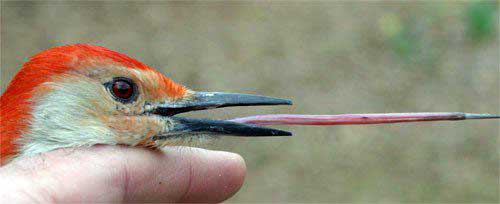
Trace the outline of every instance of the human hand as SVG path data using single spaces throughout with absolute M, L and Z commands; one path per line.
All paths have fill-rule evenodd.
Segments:
M 179 202 L 221 202 L 235 194 L 242 185 L 245 177 L 246 167 L 243 159 L 237 154 L 186 147 L 168 147 L 159 152 L 143 148 L 137 148 L 121 146 L 111 146 L 103 145 L 84 149 L 61 149 L 14 161 L 0 168 L 0 197 L 9 203 L 28 202 Z

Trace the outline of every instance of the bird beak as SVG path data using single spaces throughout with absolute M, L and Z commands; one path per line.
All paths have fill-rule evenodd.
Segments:
M 268 128 L 240 123 L 222 120 L 201 119 L 197 119 L 177 117 L 171 117 L 175 122 L 174 128 L 167 133 L 170 134 L 176 135 L 183 134 L 181 135 L 190 134 L 206 134 L 227 135 L 249 137 L 272 136 L 289 136 L 293 135 L 289 132 L 276 129 Z
M 195 92 L 191 99 L 182 102 L 168 103 L 161 104 L 155 107 L 152 113 L 164 116 L 171 116 L 185 112 L 234 106 L 249 106 L 272 105 L 292 105 L 291 100 L 256 95 L 232 93 L 210 92 Z M 167 136 L 171 135 L 200 134 L 210 134 L 223 135 L 244 136 L 252 137 L 263 136 L 292 136 L 290 132 L 269 128 L 223 120 L 197 119 L 178 117 L 170 117 L 174 122 L 174 127 L 169 132 Z

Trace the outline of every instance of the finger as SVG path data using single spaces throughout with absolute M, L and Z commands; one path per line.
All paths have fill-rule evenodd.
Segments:
M 124 201 L 145 202 L 218 202 L 228 199 L 240 188 L 243 182 L 246 169 L 243 159 L 238 155 L 232 153 L 185 147 L 172 147 L 166 148 L 162 151 L 156 151 L 140 148 L 133 148 L 117 146 L 99 146 L 86 149 L 66 149 L 45 153 L 41 155 L 15 161 L 0 169 L 0 183 L 10 182 L 8 190 L 11 199 L 16 199 L 11 195 L 16 195 L 16 191 L 27 194 L 24 198 L 31 198 L 38 201 L 83 202 L 120 202 Z

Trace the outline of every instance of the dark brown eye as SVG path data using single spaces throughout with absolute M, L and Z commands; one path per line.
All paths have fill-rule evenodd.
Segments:
M 110 91 L 117 100 L 123 103 L 131 102 L 134 98 L 136 90 L 135 84 L 129 79 L 127 78 L 115 78 L 112 82 L 112 83 L 110 87 Z

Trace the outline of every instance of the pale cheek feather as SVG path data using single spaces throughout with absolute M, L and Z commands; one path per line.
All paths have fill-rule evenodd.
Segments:
M 85 73 L 77 73 L 60 77 L 39 87 L 35 91 L 44 92 L 33 99 L 34 104 L 33 116 L 28 129 L 17 142 L 21 148 L 18 157 L 27 156 L 60 148 L 69 147 L 84 147 L 99 144 L 121 144 L 160 147 L 168 145 L 188 145 L 194 142 L 193 138 L 175 138 L 164 140 L 152 140 L 153 136 L 166 132 L 173 125 L 170 119 L 163 117 L 136 114 L 144 112 L 144 95 L 153 95 L 154 89 L 163 89 L 164 87 L 155 86 L 151 79 L 160 79 L 154 72 L 123 72 L 132 75 L 151 88 L 143 90 L 136 103 L 141 105 L 124 105 L 116 102 L 103 86 L 103 78 L 92 78 L 93 74 Z
M 92 103 L 97 98 L 103 95 L 103 89 L 97 84 L 87 81 L 81 80 L 76 81 L 74 80 L 70 83 L 48 83 L 44 86 L 50 86 L 52 91 L 48 93 L 37 101 L 33 113 L 33 117 L 30 126 L 29 131 L 23 135 L 19 141 L 21 148 L 21 156 L 30 155 L 63 147 L 82 146 L 88 146 L 99 143 L 112 144 L 117 143 L 113 138 L 115 133 L 109 128 L 104 125 L 101 121 L 97 120 L 96 114 L 106 114 L 106 110 L 111 110 L 114 104 L 106 103 L 104 99 L 99 103 Z

